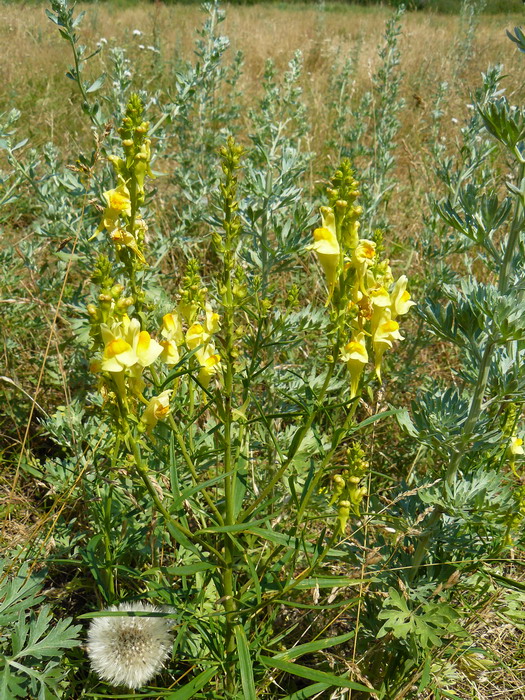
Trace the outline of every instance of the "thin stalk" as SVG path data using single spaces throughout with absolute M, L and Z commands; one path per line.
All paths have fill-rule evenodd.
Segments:
M 225 565 L 225 559 L 220 552 L 196 535 L 173 518 L 160 499 L 158 493 L 149 479 L 148 471 L 142 460 L 139 446 L 131 432 L 128 435 L 128 441 L 131 447 L 134 457 L 136 469 L 153 501 L 157 509 L 171 525 L 187 538 L 194 541 L 207 551 L 214 556 L 221 565 Z
M 184 460 L 191 474 L 195 484 L 199 484 L 199 476 L 197 472 L 192 459 L 188 451 L 183 437 L 178 428 L 173 416 L 170 413 L 168 420 L 176 439 L 182 454 Z M 209 494 L 205 489 L 201 489 L 200 493 L 201 493 L 212 511 L 219 525 L 223 525 L 224 521 L 223 517 Z
M 244 522 L 257 507 L 262 502 L 270 495 L 273 489 L 282 477 L 290 465 L 301 446 L 304 439 L 314 420 L 317 415 L 317 411 L 313 410 L 307 420 L 299 430 L 299 437 L 295 442 L 295 447 L 289 453 L 287 457 L 281 466 L 275 473 L 269 482 L 252 504 L 247 507 L 238 517 L 238 522 Z M 321 404 L 324 398 L 335 369 L 339 349 L 337 346 L 337 351 L 334 355 L 334 358 L 330 364 L 322 387 L 317 399 L 317 403 Z
M 233 380 L 234 371 L 233 364 L 233 341 L 234 335 L 233 298 L 231 277 L 232 257 L 230 231 L 229 225 L 232 211 L 228 208 L 225 213 L 226 246 L 225 261 L 225 281 L 226 285 L 224 310 L 225 314 L 225 358 L 226 370 L 224 376 L 224 388 L 223 392 L 224 408 L 223 426 L 224 430 L 224 463 L 225 483 L 225 522 L 226 526 L 235 524 L 235 493 L 237 460 L 232 460 L 232 414 Z M 228 659 L 232 656 L 235 650 L 234 617 L 236 606 L 233 568 L 234 564 L 234 546 L 229 534 L 225 532 L 223 541 L 224 545 L 224 555 L 226 562 L 223 572 L 223 587 L 225 615 L 225 646 Z M 228 693 L 232 694 L 234 690 L 234 682 L 233 665 L 231 661 L 226 666 L 226 689 Z
M 110 598 L 110 603 L 113 603 L 115 596 L 115 590 L 113 568 L 111 563 L 112 559 L 111 542 L 112 518 L 112 507 L 114 486 L 112 481 L 110 479 L 108 493 L 105 499 L 104 506 L 104 530 L 105 568 L 105 576 Z

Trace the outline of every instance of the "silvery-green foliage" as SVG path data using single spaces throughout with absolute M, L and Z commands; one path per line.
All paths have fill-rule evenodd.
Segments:
M 370 237 L 373 230 L 378 227 L 385 227 L 388 222 L 387 211 L 388 201 L 395 184 L 392 173 L 395 163 L 395 152 L 400 124 L 399 116 L 406 104 L 400 93 L 403 77 L 400 67 L 400 56 L 399 41 L 402 29 L 401 23 L 405 10 L 401 4 L 386 22 L 383 43 L 378 47 L 379 67 L 372 77 L 372 88 L 363 94 L 352 111 L 348 105 L 348 98 L 341 98 L 342 89 L 347 87 L 350 69 L 354 67 L 356 59 L 352 57 L 344 64 L 339 75 L 332 80 L 331 89 L 335 94 L 333 103 L 344 142 L 340 150 L 343 157 L 348 157 L 358 165 L 363 182 L 363 204 L 365 211 L 364 225 Z
M 247 155 L 244 189 L 246 195 L 241 205 L 241 211 L 245 225 L 245 234 L 251 238 L 251 245 L 246 247 L 245 257 L 250 275 L 260 282 L 260 292 L 264 297 L 267 293 L 271 278 L 283 273 L 294 264 L 297 253 L 304 248 L 313 220 L 310 208 L 304 201 L 304 191 L 307 168 L 313 154 L 306 150 L 305 136 L 308 129 L 300 84 L 302 69 L 302 54 L 297 52 L 289 63 L 288 70 L 279 82 L 272 61 L 267 62 L 263 86 L 264 94 L 257 109 L 251 111 L 252 131 L 250 135 L 253 145 Z
M 161 139 L 160 150 L 177 154 L 177 167 L 170 177 L 170 183 L 176 189 L 167 213 L 168 243 L 171 247 L 175 241 L 187 257 L 194 255 L 202 246 L 203 224 L 210 202 L 211 193 L 215 190 L 219 174 L 216 168 L 216 153 L 226 133 L 235 133 L 238 127 L 239 113 L 239 94 L 237 84 L 243 68 L 243 54 L 238 53 L 228 61 L 229 39 L 220 34 L 220 26 L 226 16 L 217 1 L 203 5 L 206 16 L 203 26 L 197 33 L 195 45 L 196 62 L 181 62 L 174 77 L 176 97 L 173 103 L 176 108 L 168 123 L 157 134 Z
M 0 694 L 6 700 L 31 697 L 45 700 L 62 697 L 62 683 L 69 672 L 63 663 L 65 652 L 79 645 L 80 626 L 71 624 L 71 618 L 64 618 L 54 622 L 49 605 L 42 605 L 44 598 L 42 594 L 45 576 L 45 571 L 34 572 L 26 563 L 18 569 L 16 564 L 9 566 L 3 559 L 0 563 L 0 644 L 1 653 Z

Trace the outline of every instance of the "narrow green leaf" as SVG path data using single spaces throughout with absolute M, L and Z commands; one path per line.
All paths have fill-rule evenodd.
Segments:
M 312 554 L 317 552 L 316 547 L 298 538 L 266 529 L 257 527 L 252 527 L 248 530 L 253 534 L 279 545 L 294 549 L 301 549 L 306 552 Z M 344 557 L 344 552 L 336 549 L 329 549 L 326 556 L 336 557 L 340 559 Z
M 214 666 L 200 673 L 197 677 L 174 693 L 174 694 L 167 696 L 167 700 L 191 700 L 197 691 L 204 687 L 212 678 L 216 674 L 217 670 Z
M 142 575 L 153 575 L 160 571 L 163 573 L 175 576 L 188 576 L 202 571 L 211 570 L 216 568 L 216 564 L 205 562 L 195 562 L 197 563 L 182 566 L 164 567 L 153 567 L 144 571 Z
M 338 677 L 328 673 L 293 663 L 269 657 L 259 656 L 260 661 L 266 666 L 280 670 L 286 673 L 329 685 L 330 686 L 342 687 L 369 693 L 378 692 L 361 684 L 350 681 L 343 677 Z
M 282 700 L 303 700 L 319 693 L 331 686 L 325 683 L 316 683 L 300 690 L 293 693 L 293 694 L 287 696 Z
M 354 637 L 355 631 L 353 630 L 342 635 L 322 639 L 300 645 L 279 653 L 272 658 L 275 659 L 289 661 L 293 659 L 296 659 L 305 654 L 311 653 L 326 649 L 343 643 Z
M 256 700 L 256 693 L 253 672 L 252 661 L 248 641 L 244 629 L 241 625 L 236 625 L 234 630 L 236 639 L 241 679 L 244 696 L 244 700 Z

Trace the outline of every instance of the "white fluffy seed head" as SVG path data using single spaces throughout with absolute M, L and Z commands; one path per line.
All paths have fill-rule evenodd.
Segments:
M 87 641 L 87 649 L 93 671 L 103 680 L 117 686 L 121 685 L 133 689 L 140 688 L 158 673 L 169 656 L 172 647 L 171 622 L 168 618 L 137 616 L 111 616 L 93 618 L 90 624 Z M 132 612 L 162 612 L 158 607 L 138 602 L 109 607 L 107 611 Z

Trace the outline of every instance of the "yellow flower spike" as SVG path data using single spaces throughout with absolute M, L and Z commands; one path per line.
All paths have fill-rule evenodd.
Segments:
M 141 250 L 139 249 L 138 244 L 134 236 L 127 231 L 121 228 L 117 228 L 111 231 L 109 235 L 111 239 L 115 244 L 118 250 L 123 246 L 132 250 L 139 259 L 142 264 L 146 265 L 147 262 Z
M 399 315 L 405 315 L 415 303 L 411 299 L 410 295 L 406 289 L 408 281 L 406 276 L 402 274 L 395 283 L 391 293 L 392 302 L 391 309 L 391 316 L 393 320 Z
M 211 379 L 220 370 L 221 360 L 220 355 L 215 352 L 215 348 L 212 344 L 208 344 L 206 347 L 201 349 L 196 352 L 196 357 L 201 367 L 198 377 L 199 381 L 205 389 L 208 387 Z
M 174 311 L 163 316 L 161 335 L 169 341 L 173 341 L 179 346 L 183 344 L 184 340 L 184 335 L 180 316 L 178 312 Z
M 142 367 L 146 367 L 152 364 L 159 356 L 163 351 L 163 346 L 153 339 L 147 331 L 141 331 L 138 335 L 136 347 L 136 351 L 138 362 Z
M 192 324 L 186 333 L 186 343 L 189 349 L 189 350 L 193 350 L 200 345 L 202 345 L 209 339 L 209 334 L 205 330 L 201 323 L 196 322 Z
M 393 340 L 403 340 L 404 338 L 399 331 L 399 325 L 397 321 L 391 320 L 390 315 L 390 309 L 385 309 L 383 318 L 378 324 L 372 339 L 375 359 L 375 369 L 377 377 L 381 382 L 381 367 L 382 357 L 385 351 L 393 346 Z
M 351 392 L 350 399 L 357 397 L 360 379 L 365 366 L 368 361 L 368 354 L 365 343 L 365 334 L 362 332 L 357 334 L 353 340 L 346 344 L 341 354 L 341 360 L 345 362 L 350 375 L 351 383 Z
M 173 340 L 166 340 L 159 342 L 163 349 L 161 354 L 159 358 L 169 366 L 173 366 L 177 364 L 180 360 L 180 355 L 177 343 Z
M 103 214 L 103 218 L 98 230 L 105 228 L 109 231 L 113 231 L 116 227 L 117 221 L 121 215 L 131 216 L 131 203 L 130 194 L 127 186 L 121 176 L 119 176 L 119 185 L 114 189 L 104 192 L 103 195 L 107 205 Z
M 214 311 L 208 302 L 205 307 L 206 313 L 205 330 L 210 336 L 218 331 L 220 327 L 220 315 Z
M 170 397 L 172 393 L 172 390 L 166 390 L 157 396 L 151 398 L 142 416 L 141 420 L 146 426 L 148 432 L 151 432 L 159 420 L 163 420 L 167 418 L 170 412 Z

